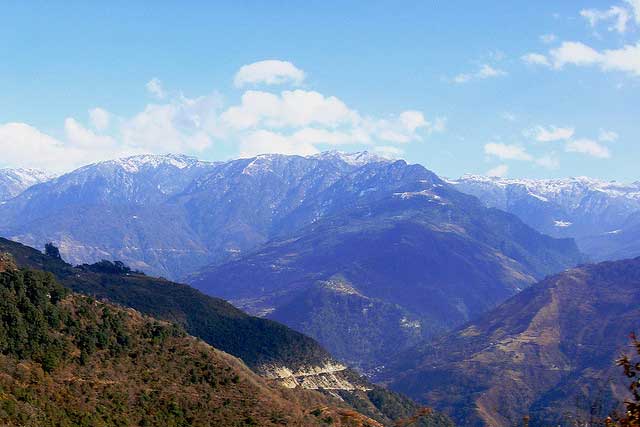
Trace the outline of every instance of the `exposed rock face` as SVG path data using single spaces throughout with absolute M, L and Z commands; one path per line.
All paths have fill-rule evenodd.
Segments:
M 448 413 L 461 425 L 510 426 L 530 414 L 532 425 L 555 425 L 569 422 L 568 416 L 587 417 L 593 403 L 603 404 L 602 417 L 624 399 L 624 377 L 614 362 L 627 347 L 629 333 L 637 329 L 640 316 L 640 258 L 582 266 L 548 278 L 515 296 L 481 318 L 431 343 L 425 343 L 408 351 L 387 367 L 381 378 L 390 381 L 391 387 Z
M 344 365 L 332 361 L 328 361 L 321 365 L 301 367 L 293 371 L 287 367 L 281 366 L 263 366 L 260 370 L 266 378 L 274 379 L 287 388 L 302 388 L 316 390 L 341 390 L 350 391 L 357 390 L 366 391 L 372 388 L 358 384 L 354 384 L 342 375 L 348 368 Z

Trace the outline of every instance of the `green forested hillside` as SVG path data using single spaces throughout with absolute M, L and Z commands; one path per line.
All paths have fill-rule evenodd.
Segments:
M 289 390 L 267 382 L 253 373 L 237 359 L 189 336 L 180 327 L 143 316 L 135 311 L 99 302 L 92 298 L 71 293 L 57 283 L 52 274 L 30 270 L 19 270 L 4 266 L 0 271 L 0 406 L 0 426 L 257 426 L 288 425 L 312 426 L 332 425 L 377 426 L 381 425 L 347 408 L 344 404 L 315 392 L 303 390 Z
M 77 267 L 71 267 L 52 253 L 46 255 L 32 248 L 0 238 L 0 252 L 10 253 L 18 266 L 46 270 L 54 275 L 44 275 L 52 282 L 53 276 L 72 290 L 90 296 L 98 301 L 110 301 L 126 307 L 132 307 L 145 314 L 181 325 L 187 332 L 224 351 L 240 358 L 258 373 L 262 364 L 276 364 L 294 367 L 312 365 L 332 358 L 315 341 L 278 323 L 249 316 L 222 300 L 209 297 L 187 286 L 133 272 L 121 264 L 105 262 Z M 346 370 L 341 373 L 347 381 L 364 386 L 368 391 L 340 391 L 341 397 L 352 407 L 386 425 L 392 425 L 398 420 L 411 418 L 420 410 L 420 406 L 407 398 L 372 384 L 350 370 Z M 434 414 L 427 417 L 421 417 L 406 426 L 451 426 L 450 420 L 438 414 Z

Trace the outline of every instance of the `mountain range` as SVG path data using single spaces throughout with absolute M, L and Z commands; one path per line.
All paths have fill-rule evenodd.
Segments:
M 498 210 L 485 208 L 474 198 L 460 193 L 420 166 L 395 162 L 368 164 L 334 184 L 325 194 L 317 195 L 299 215 L 324 209 L 325 215 L 297 233 L 271 241 L 253 253 L 203 270 L 188 280 L 194 287 L 229 300 L 246 311 L 280 321 L 317 339 L 335 355 L 364 370 L 378 367 L 390 355 L 419 341 L 450 329 L 478 316 L 547 274 L 562 270 L 581 261 L 582 257 L 571 240 L 560 240 L 541 235 L 511 215 Z
M 57 283 L 51 273 L 28 269 L 18 269 L 11 255 L 1 252 L 0 257 L 0 374 L 0 424 L 27 426 L 60 425 L 255 426 L 297 425 L 308 426 L 381 427 L 393 424 L 389 419 L 379 422 L 362 414 L 370 409 L 361 405 L 356 409 L 351 405 L 359 402 L 316 391 L 287 387 L 257 375 L 240 360 L 185 333 L 179 326 L 143 315 L 133 309 L 115 305 L 72 292 Z M 384 402 L 386 411 L 395 413 L 394 425 L 421 427 L 451 427 L 449 419 L 430 410 L 419 409 L 402 419 L 402 399 L 384 400 L 384 394 L 377 393 L 377 402 Z
M 62 285 L 75 292 L 109 303 L 134 309 L 148 316 L 177 325 L 217 349 L 239 358 L 263 378 L 287 388 L 320 391 L 330 397 L 337 398 L 371 418 L 388 426 L 396 420 L 410 418 L 420 411 L 420 407 L 411 400 L 372 383 L 334 358 L 315 341 L 276 322 L 249 316 L 223 300 L 206 296 L 187 286 L 148 276 L 131 270 L 122 264 L 105 261 L 96 264 L 73 267 L 60 259 L 15 242 L 0 238 L 0 254 L 9 254 L 17 267 L 51 273 Z M 414 425 L 448 425 L 446 419 L 436 417 Z
M 639 259 L 574 267 L 590 260 L 615 259 L 640 255 L 640 185 L 575 178 L 556 180 L 514 180 L 469 175 L 457 180 L 442 179 L 424 167 L 365 153 L 328 152 L 310 156 L 265 155 L 222 162 L 207 162 L 181 155 L 143 155 L 96 163 L 56 177 L 37 171 L 0 169 L 0 234 L 13 240 L 0 239 L 0 272 L 43 270 L 76 295 L 71 304 L 85 304 L 86 295 L 113 310 L 137 310 L 127 324 L 147 328 L 151 321 L 183 330 L 171 342 L 186 358 L 193 349 L 180 341 L 188 334 L 243 361 L 243 368 L 222 357 L 219 362 L 269 395 L 268 404 L 280 407 L 290 395 L 294 425 L 315 425 L 305 395 L 280 390 L 321 391 L 310 400 L 324 405 L 313 417 L 337 421 L 348 410 L 354 425 L 390 425 L 450 425 L 441 415 L 411 424 L 421 407 L 411 400 L 373 383 L 360 372 L 447 414 L 463 425 L 512 425 L 528 414 L 532 425 L 565 424 L 585 417 L 585 402 L 597 402 L 601 410 L 613 408 L 623 395 L 611 366 L 638 317 Z M 72 334 L 67 340 L 82 357 L 82 347 Z M 28 363 L 49 364 L 36 351 Z M 74 358 L 65 370 L 84 371 Z M 17 370 L 14 359 L 6 359 L 10 372 Z M 248 399 L 264 399 L 251 394 L 257 389 L 246 389 Z M 41 248 L 48 242 L 46 254 L 23 244 Z M 36 401 L 54 405 L 38 394 Z M 2 253 L 12 255 L 8 265 Z M 51 329 L 54 336 L 67 332 Z
M 569 237 L 575 239 L 580 249 L 594 261 L 621 259 L 640 256 L 640 220 L 640 182 L 626 184 L 583 177 L 547 180 L 513 179 L 468 175 L 456 180 L 447 181 L 459 190 L 478 197 L 485 205 L 513 213 L 530 226 L 545 234 L 556 237 Z
M 384 159 L 368 153 L 348 154 L 329 152 L 309 157 L 266 155 L 212 164 L 181 155 L 137 156 L 90 165 L 32 187 L 0 206 L 0 234 L 39 248 L 52 240 L 71 264 L 92 263 L 104 258 L 121 260 L 136 270 L 182 279 L 209 294 L 227 299 L 251 314 L 273 318 L 319 340 L 332 354 L 365 371 L 383 364 L 388 354 L 378 349 L 403 349 L 474 318 L 547 274 L 554 273 L 584 261 L 572 240 L 550 239 L 524 224 L 514 215 L 485 207 L 474 197 L 465 195 L 422 166 Z
M 564 425 L 582 425 L 592 417 L 602 420 L 627 397 L 624 373 L 614 364 L 621 354 L 629 352 L 629 334 L 637 329 L 640 316 L 640 258 L 633 259 L 581 266 L 550 277 L 528 288 L 476 320 L 431 342 L 426 342 L 398 355 L 379 378 L 388 381 L 390 386 L 451 415 L 458 425 L 481 426 L 509 426 L 520 423 L 524 416 L 530 416 L 530 426 Z

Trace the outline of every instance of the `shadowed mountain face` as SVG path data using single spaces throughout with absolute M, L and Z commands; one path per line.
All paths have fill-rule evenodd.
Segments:
M 481 425 L 504 426 L 516 424 L 526 415 L 531 415 L 531 425 L 568 425 L 574 422 L 576 415 L 587 419 L 591 404 L 602 404 L 602 416 L 625 398 L 622 373 L 615 365 L 615 360 L 627 349 L 629 333 L 637 329 L 640 316 L 640 258 L 632 260 L 609 262 L 579 267 L 549 278 L 524 290 L 478 320 L 440 338 L 433 343 L 420 345 L 397 357 L 380 377 L 390 382 L 391 387 L 448 413 L 461 425 Z
M 77 267 L 73 267 L 60 260 L 18 243 L 0 238 L 0 272 L 17 267 L 37 269 L 52 272 L 61 283 L 76 292 L 135 309 L 148 315 L 183 326 L 187 332 L 224 351 L 242 359 L 249 367 L 262 376 L 288 388 L 323 390 L 330 395 L 338 395 L 352 407 L 385 425 L 392 425 L 393 421 L 412 417 L 420 410 L 419 406 L 409 399 L 373 384 L 333 358 L 317 342 L 274 321 L 249 316 L 221 299 L 209 297 L 188 286 L 179 284 L 133 272 L 122 265 L 105 262 Z M 413 426 L 450 426 L 449 420 L 439 415 L 421 417 Z M 332 411 L 321 412 L 326 419 Z M 11 254 L 11 258 L 5 259 L 3 253 Z
M 385 165 L 367 165 L 339 181 L 326 191 L 307 202 L 312 208 L 299 210 L 299 215 L 322 208 L 326 216 L 291 237 L 273 240 L 255 252 L 230 262 L 203 270 L 189 282 L 208 294 L 221 296 L 251 313 L 278 320 L 317 339 L 335 355 L 365 370 L 373 369 L 397 352 L 437 333 L 448 330 L 478 316 L 541 277 L 576 264 L 582 259 L 572 241 L 555 239 L 539 234 L 511 215 L 495 209 L 484 208 L 477 199 L 457 192 L 424 168 L 399 162 Z M 298 219 L 292 214 L 290 223 Z
M 602 181 L 584 177 L 549 180 L 506 179 L 500 178 L 469 175 L 451 182 L 458 190 L 475 196 L 488 206 L 498 208 L 515 214 L 530 226 L 543 233 L 556 237 L 568 237 L 575 238 L 580 249 L 595 260 L 631 258 L 640 255 L 640 246 L 633 244 L 640 239 L 640 229 L 636 220 L 640 212 L 640 182 L 629 184 Z

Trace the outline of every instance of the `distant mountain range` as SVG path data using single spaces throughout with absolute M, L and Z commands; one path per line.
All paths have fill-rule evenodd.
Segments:
M 135 268 L 172 278 L 184 276 L 216 260 L 223 260 L 258 246 L 280 230 L 288 215 L 295 211 L 303 201 L 333 184 L 336 180 L 367 162 L 381 160 L 368 154 L 346 155 L 327 153 L 312 157 L 270 155 L 219 163 L 210 163 L 179 155 L 138 156 L 90 165 L 29 189 L 0 207 L 0 234 L 40 248 L 47 240 L 55 241 L 66 259 L 75 264 L 97 261 L 104 258 L 121 260 Z
M 5 168 L 0 170 L 0 203 L 17 196 L 30 187 L 36 184 L 44 182 L 52 179 L 55 175 L 36 169 L 17 169 Z
M 366 164 L 308 201 L 288 222 L 313 223 L 298 232 L 270 242 L 251 254 L 205 269 L 188 281 L 210 295 L 221 296 L 247 311 L 280 321 L 317 339 L 335 355 L 365 370 L 376 368 L 393 354 L 423 339 L 450 329 L 478 316 L 542 277 L 579 263 L 582 259 L 572 240 L 560 240 L 541 235 L 512 215 L 482 206 L 477 199 L 458 192 L 421 166 L 395 162 Z M 323 211 L 325 216 L 313 222 L 302 215 Z
M 583 425 L 591 416 L 603 418 L 626 398 L 626 380 L 614 361 L 624 352 L 629 351 L 629 334 L 637 329 L 640 318 L 640 257 L 632 260 L 616 261 L 578 267 L 548 278 L 528 288 L 475 321 L 430 343 L 424 343 L 398 356 L 379 378 L 388 380 L 392 388 L 405 393 L 451 415 L 459 425 L 509 426 L 520 423 L 524 415 L 531 416 L 530 426 Z
M 172 278 L 183 278 L 208 294 L 225 298 L 253 314 L 278 320 L 319 340 L 331 353 L 357 367 L 369 370 L 381 364 L 392 350 L 397 351 L 474 318 L 545 275 L 568 268 L 584 260 L 572 241 L 545 237 L 510 214 L 482 206 L 476 198 L 461 193 L 422 166 L 384 159 L 368 153 L 345 154 L 330 152 L 308 157 L 268 155 L 213 164 L 181 155 L 138 156 L 90 165 L 28 189 L 0 206 L 0 234 L 39 248 L 51 240 L 59 246 L 64 258 L 74 264 L 91 263 L 104 258 L 121 260 L 135 269 Z
M 490 207 L 495 207 L 514 214 L 536 230 L 554 237 L 568 237 L 575 238 L 580 249 L 594 260 L 619 259 L 640 256 L 640 220 L 640 181 L 630 184 L 602 181 L 584 177 L 548 180 L 507 179 L 503 178 L 468 175 L 457 180 L 447 181 L 459 190 L 477 197 Z

